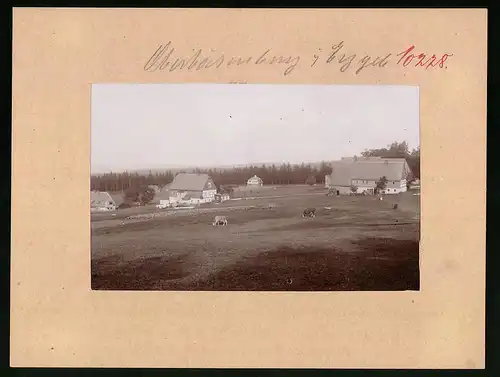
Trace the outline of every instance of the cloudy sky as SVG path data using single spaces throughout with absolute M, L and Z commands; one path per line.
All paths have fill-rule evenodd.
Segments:
M 148 84 L 99 84 L 92 87 L 91 161 L 92 171 L 159 168 L 166 166 L 210 166 L 254 163 L 283 162 L 296 163 L 338 159 L 342 156 L 351 156 L 371 148 L 381 148 L 394 141 L 407 140 L 411 149 L 419 145 L 419 87 L 410 86 L 354 85 L 350 86 L 330 85 Z

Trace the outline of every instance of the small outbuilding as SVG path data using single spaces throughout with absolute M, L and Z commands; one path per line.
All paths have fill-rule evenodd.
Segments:
M 263 180 L 259 177 L 256 175 L 255 175 L 247 180 L 247 185 L 250 186 L 263 186 Z

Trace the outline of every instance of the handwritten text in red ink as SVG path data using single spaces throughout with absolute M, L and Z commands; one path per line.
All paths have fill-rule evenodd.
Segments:
M 396 55 L 401 58 L 396 63 L 405 67 L 409 66 L 414 67 L 423 67 L 426 69 L 438 67 L 439 68 L 447 68 L 445 64 L 449 57 L 453 56 L 453 54 L 448 54 L 446 53 L 439 56 L 435 54 L 430 55 L 422 52 L 415 51 L 415 46 L 411 45 L 410 47 Z

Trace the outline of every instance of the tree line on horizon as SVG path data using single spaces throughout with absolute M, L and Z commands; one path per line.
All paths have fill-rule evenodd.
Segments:
M 376 149 L 368 149 L 362 152 L 361 155 L 363 157 L 371 157 L 394 158 L 405 158 L 412 173 L 413 178 L 420 178 L 420 146 L 418 146 L 412 150 L 410 150 L 406 141 L 400 142 L 394 142 L 388 145 L 384 148 Z
M 319 167 L 304 163 L 298 164 L 283 163 L 279 166 L 269 165 L 238 167 L 231 169 L 205 169 L 197 168 L 179 171 L 179 173 L 192 173 L 209 174 L 218 188 L 230 186 L 244 185 L 251 176 L 256 175 L 263 179 L 264 184 L 278 185 L 301 184 L 324 184 L 325 175 L 331 174 L 332 170 L 327 162 L 322 161 Z M 165 171 L 146 174 L 140 174 L 136 172 L 108 173 L 91 176 L 91 190 L 116 192 L 154 185 L 162 187 L 172 182 L 175 175 L 170 169 Z M 414 176 L 420 178 L 420 149 L 409 150 L 407 142 L 403 141 L 390 144 L 386 148 L 365 150 L 360 155 L 364 157 L 405 158 Z

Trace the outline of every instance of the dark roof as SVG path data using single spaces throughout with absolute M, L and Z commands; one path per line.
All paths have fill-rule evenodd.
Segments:
M 181 173 L 180 173 L 175 176 L 174 181 L 170 185 L 169 190 L 174 190 L 197 191 L 203 191 L 204 188 L 207 182 L 210 178 L 207 174 L 182 173 Z
M 330 184 L 336 186 L 351 186 L 351 180 L 377 180 L 384 176 L 390 181 L 398 181 L 406 178 L 409 169 L 405 159 L 401 158 L 386 159 L 378 158 L 371 158 L 365 159 L 363 158 L 353 159 L 344 158 L 339 161 L 335 161 L 331 164 L 332 170 Z

